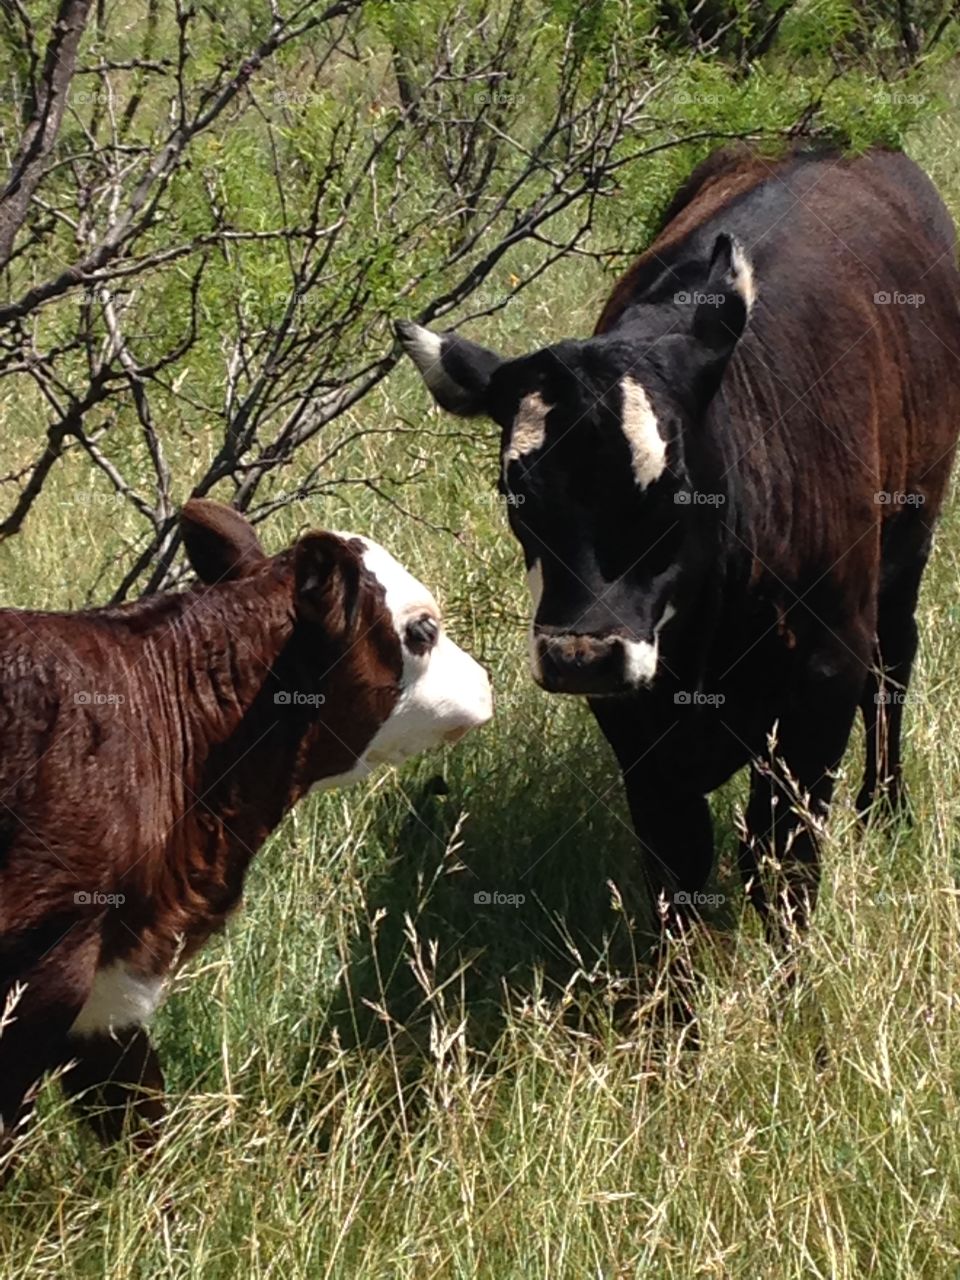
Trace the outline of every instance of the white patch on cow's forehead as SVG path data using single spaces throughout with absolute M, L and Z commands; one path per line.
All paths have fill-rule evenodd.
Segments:
M 363 564 L 384 588 L 387 606 L 397 626 L 413 612 L 426 611 L 439 618 L 439 609 L 431 592 L 420 582 L 383 547 L 364 536 L 334 530 L 336 536 L 348 541 L 356 541 L 363 545 Z
M 504 457 L 504 465 L 520 458 L 542 447 L 545 441 L 546 418 L 552 407 L 544 402 L 539 392 L 532 392 L 521 400 Z
M 636 481 L 644 489 L 661 476 L 666 467 L 667 444 L 659 433 L 656 416 L 643 386 L 626 376 L 621 382 L 622 400 L 622 429 L 630 447 L 633 473 Z
M 364 536 L 338 532 L 336 536 L 361 543 L 363 563 L 384 589 L 386 605 L 401 646 L 403 666 L 399 699 L 350 771 L 320 780 L 318 787 L 324 789 L 359 781 L 381 764 L 399 764 L 420 752 L 458 739 L 467 731 L 486 722 L 492 715 L 492 693 L 486 671 L 441 629 L 434 646 L 424 654 L 414 654 L 403 640 L 405 624 L 427 612 L 440 621 L 440 612 L 432 594 L 385 549 Z
M 142 1025 L 147 1022 L 162 998 L 165 982 L 163 977 L 139 974 L 122 962 L 116 962 L 97 971 L 88 998 L 70 1029 L 70 1036 L 86 1036 L 105 1034 L 133 1025 Z

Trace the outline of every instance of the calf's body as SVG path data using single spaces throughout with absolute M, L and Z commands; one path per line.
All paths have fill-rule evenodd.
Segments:
M 899 806 L 901 717 L 917 641 L 914 611 L 960 428 L 960 329 L 953 225 L 929 179 L 903 155 L 879 150 L 858 158 L 797 152 L 775 161 L 736 149 L 717 153 L 698 168 L 671 202 L 659 234 L 615 288 L 593 335 L 506 360 L 454 334 L 401 325 L 401 339 L 441 406 L 494 417 L 502 431 L 502 476 L 511 526 L 523 547 L 534 604 L 531 655 L 535 679 L 549 691 L 583 694 L 619 760 L 652 894 L 667 898 L 667 923 L 693 912 L 714 860 L 708 794 L 748 762 L 754 771 L 740 865 L 753 900 L 778 937 L 785 914 L 770 912 L 772 891 L 794 923 L 802 923 L 817 891 L 817 834 L 858 706 L 866 727 L 867 766 L 858 806 L 866 813 L 879 791 Z M 783 869 L 764 889 L 763 865 Z
M 0 610 L 0 1007 L 10 1008 L 0 1039 L 0 1118 L 9 1130 L 29 1089 L 52 1067 L 73 1061 L 63 1081 L 72 1092 L 100 1086 L 99 1103 L 117 1103 L 126 1084 L 142 1084 L 141 1114 L 152 1121 L 160 1114 L 161 1072 L 144 1027 L 175 965 L 200 948 L 238 903 L 248 862 L 291 806 L 310 789 L 362 777 L 374 764 L 397 761 L 444 740 L 452 741 L 490 716 L 490 688 L 482 669 L 446 637 L 432 596 L 382 549 L 352 535 L 310 534 L 288 551 L 268 558 L 241 517 L 213 502 L 192 502 L 183 512 L 186 545 L 203 582 L 191 591 L 157 596 L 126 606 L 69 614 Z M 96 1121 L 106 1136 L 117 1132 L 123 1112 L 100 1110 Z

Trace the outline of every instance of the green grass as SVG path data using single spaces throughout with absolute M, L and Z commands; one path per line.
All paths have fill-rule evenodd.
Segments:
M 611 1017 L 615 996 L 647 998 L 632 982 L 634 940 L 624 924 L 636 905 L 636 859 L 612 760 L 583 706 L 538 693 L 525 672 L 526 611 L 520 557 L 493 492 L 495 441 L 466 439 L 430 408 L 411 371 L 402 368 L 356 412 L 356 423 L 422 423 L 422 435 L 361 441 L 349 468 L 404 469 L 416 452 L 424 474 L 397 496 L 435 531 L 353 487 L 273 521 L 266 535 L 278 547 L 305 524 L 357 527 L 384 542 L 438 591 L 453 633 L 491 668 L 500 706 L 496 721 L 452 751 L 301 805 L 272 840 L 251 871 L 245 905 L 226 932 L 179 974 L 154 1027 L 168 1076 L 171 1111 L 153 1163 L 142 1166 L 121 1150 L 101 1151 L 49 1086 L 14 1177 L 0 1193 L 0 1276 L 7 1280 L 47 1277 L 334 1277 L 395 1280 L 459 1277 L 638 1277 L 887 1278 L 960 1276 L 960 901 L 958 897 L 960 509 L 951 501 L 924 587 L 920 613 L 923 641 L 908 724 L 907 765 L 917 825 L 862 836 L 852 814 L 862 751 L 851 745 L 825 845 L 823 898 L 803 950 L 806 986 L 783 1005 L 757 922 L 743 909 L 730 864 L 741 779 L 716 797 L 721 886 L 731 903 L 698 949 L 702 1051 Z M 107 501 L 80 500 L 83 469 L 64 465 L 22 536 L 0 548 L 2 602 L 53 607 L 81 603 L 127 518 Z M 515 352 L 526 340 L 589 332 L 609 282 L 576 259 L 476 334 Z M 958 123 L 945 118 L 914 146 L 960 217 Z M 478 888 L 525 893 L 520 907 L 477 907 Z

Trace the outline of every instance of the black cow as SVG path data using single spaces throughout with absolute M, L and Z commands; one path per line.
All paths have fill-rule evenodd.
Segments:
M 867 768 L 857 806 L 865 814 L 880 793 L 895 808 L 905 803 L 900 776 L 901 715 L 917 641 L 914 610 L 960 427 L 960 333 L 953 225 L 930 180 L 902 154 L 878 149 L 860 158 L 796 151 L 775 162 L 739 148 L 718 152 L 697 168 L 673 199 L 656 240 L 618 283 L 591 338 L 567 341 L 508 360 L 457 335 L 401 323 L 398 334 L 440 406 L 459 414 L 490 416 L 502 431 L 501 492 L 525 557 L 535 610 L 531 646 L 533 676 L 546 691 L 585 695 L 621 766 L 651 890 L 677 905 L 680 924 L 710 874 L 714 849 L 707 795 L 749 762 L 753 778 L 740 868 L 772 937 L 780 938 L 785 912 L 770 910 L 774 888 L 795 926 L 804 924 L 819 882 L 817 835 L 858 706 L 866 726 Z

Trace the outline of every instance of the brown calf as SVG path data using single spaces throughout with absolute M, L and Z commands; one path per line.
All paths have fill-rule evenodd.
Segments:
M 93 1090 L 97 1127 L 105 1138 L 119 1134 L 124 1112 L 114 1108 L 143 1085 L 134 1104 L 141 1120 L 155 1122 L 162 1112 L 162 1074 L 144 1026 L 176 965 L 200 948 L 238 903 L 248 862 L 292 805 L 310 790 L 360 778 L 375 765 L 399 761 L 443 741 L 454 741 L 491 715 L 491 694 L 485 672 L 445 635 L 434 598 L 383 549 L 358 536 L 311 532 L 286 551 L 268 558 L 244 517 L 212 501 L 194 500 L 183 509 L 182 522 L 187 552 L 201 585 L 123 606 L 70 614 L 0 610 L 0 1008 L 9 1012 L 0 1037 L 0 1125 L 7 1134 L 43 1073 L 71 1061 L 63 1080 L 69 1093 Z

